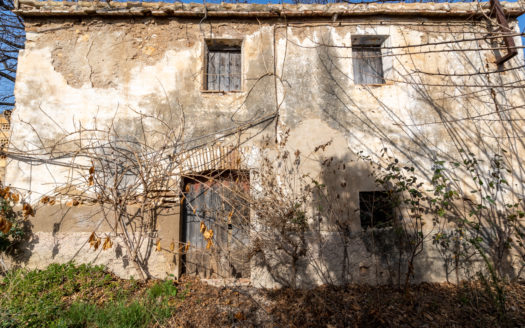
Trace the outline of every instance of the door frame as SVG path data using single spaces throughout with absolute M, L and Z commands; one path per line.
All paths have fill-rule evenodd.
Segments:
M 180 204 L 179 227 L 179 245 L 186 245 L 186 204 L 187 200 L 184 194 L 187 184 L 193 182 L 204 182 L 227 175 L 242 176 L 246 177 L 249 188 L 249 193 L 252 194 L 251 172 L 253 170 L 245 169 L 222 169 L 220 170 L 207 170 L 196 173 L 182 175 L 180 180 L 181 188 Z M 185 273 L 186 269 L 186 251 L 179 252 L 178 267 L 178 277 Z M 250 222 L 252 219 L 253 214 L 251 208 L 249 211 Z M 248 238 L 250 239 L 249 243 L 251 243 L 251 236 L 248 232 Z M 248 277 L 244 277 L 241 279 L 251 279 Z M 252 266 L 250 262 L 250 271 Z

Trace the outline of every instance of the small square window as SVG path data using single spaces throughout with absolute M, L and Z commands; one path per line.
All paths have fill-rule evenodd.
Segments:
M 386 38 L 385 36 L 352 36 L 352 53 L 354 77 L 354 84 L 385 84 L 383 65 L 382 50 L 382 44 Z
M 225 92 L 230 91 L 240 91 L 241 89 L 242 72 L 241 65 L 241 41 L 237 40 L 207 40 L 205 83 L 205 89 L 212 91 L 221 91 Z
M 366 229 L 370 227 L 375 228 L 379 228 L 392 226 L 395 216 L 394 205 L 392 200 L 389 196 L 387 192 L 377 191 L 373 191 L 371 192 L 359 192 L 360 219 L 362 228 Z

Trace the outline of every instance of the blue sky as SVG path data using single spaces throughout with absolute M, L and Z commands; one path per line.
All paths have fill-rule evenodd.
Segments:
M 9 82 L 4 79 L 0 79 L 0 94 L 1 96 L 12 93 L 13 91 L 14 84 Z M 520 29 L 523 33 L 525 30 L 525 15 L 523 15 L 518 18 Z M 252 0 L 248 2 L 257 3 L 278 3 L 281 1 L 272 0 L 274 1 L 256 0 Z M 522 37 L 523 42 L 525 45 L 525 38 Z M 220 2 L 220 0 L 218 1 L 207 1 L 210 2 Z

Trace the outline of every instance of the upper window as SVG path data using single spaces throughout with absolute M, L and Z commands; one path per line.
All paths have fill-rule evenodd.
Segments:
M 376 227 L 378 228 L 391 226 L 394 220 L 395 214 L 393 201 L 387 192 L 377 191 L 370 192 L 359 192 L 360 219 L 362 228 L 366 229 L 370 227 Z
M 208 40 L 206 43 L 207 47 L 206 56 L 205 89 L 212 91 L 221 91 L 225 92 L 230 91 L 240 91 L 241 89 L 242 72 L 241 67 L 241 41 L 237 40 Z
M 354 84 L 385 84 L 383 65 L 382 50 L 382 45 L 386 37 L 374 35 L 375 36 L 352 36 L 352 53 L 354 77 Z

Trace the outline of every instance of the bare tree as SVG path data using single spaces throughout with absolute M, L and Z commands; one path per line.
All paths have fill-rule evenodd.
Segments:
M 0 84 L 6 88 L 0 88 L 7 92 L 0 95 L 0 109 L 9 109 L 14 106 L 14 95 L 8 90 L 12 90 L 15 79 L 18 51 L 24 48 L 25 36 L 24 24 L 21 18 L 12 12 L 14 8 L 13 0 L 0 0 Z
M 164 200 L 171 195 L 179 195 L 181 167 L 185 154 L 183 142 L 184 117 L 182 111 L 176 114 L 173 122 L 168 123 L 166 118 L 132 110 L 126 114 L 134 116 L 136 122 L 130 130 L 115 118 L 108 124 L 98 123 L 96 119 L 89 127 L 78 125 L 59 140 L 51 141 L 40 135 L 41 144 L 32 154 L 42 153 L 60 160 L 68 169 L 67 179 L 56 186 L 56 192 L 42 196 L 39 201 L 43 205 L 51 205 L 61 202 L 73 207 L 83 204 L 98 206 L 97 216 L 105 227 L 104 232 L 94 230 L 89 239 L 90 247 L 106 249 L 112 248 L 113 242 L 117 240 L 126 251 L 129 259 L 141 279 L 149 278 L 147 261 L 156 243 L 159 249 L 156 220 L 157 216 L 165 209 Z

